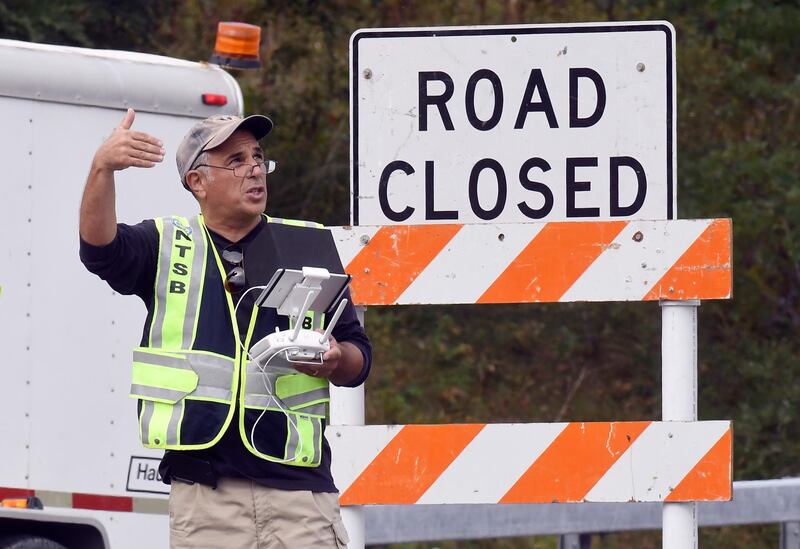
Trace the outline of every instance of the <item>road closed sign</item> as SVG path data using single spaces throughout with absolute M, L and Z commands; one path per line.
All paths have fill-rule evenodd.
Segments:
M 675 162 L 675 91 L 674 28 L 667 22 L 637 23 L 359 30 L 351 38 L 351 96 L 352 224 L 367 225 L 638 219 L 673 219 L 676 215 Z

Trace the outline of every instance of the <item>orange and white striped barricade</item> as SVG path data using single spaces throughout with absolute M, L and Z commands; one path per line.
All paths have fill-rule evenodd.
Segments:
M 561 423 L 331 426 L 327 434 L 333 456 L 333 470 L 343 505 L 398 504 L 483 504 L 581 502 L 672 502 L 730 500 L 732 487 L 731 472 L 731 426 L 729 421 L 673 422 L 636 421 L 632 422 L 585 422 Z
M 697 547 L 695 501 L 731 498 L 730 426 L 728 422 L 697 422 L 697 308 L 702 299 L 730 299 L 732 290 L 732 229 L 730 219 L 700 220 L 632 220 L 496 224 L 454 224 L 337 227 L 332 230 L 346 271 L 353 276 L 352 295 L 357 305 L 384 305 L 616 301 L 659 301 L 662 307 L 662 418 L 666 423 L 552 424 L 473 426 L 338 427 L 335 417 L 332 406 L 332 446 L 340 448 L 333 464 L 344 506 L 374 503 L 454 503 L 480 497 L 482 502 L 563 501 L 664 501 L 664 548 Z M 433 452 L 406 467 L 402 464 L 412 450 L 403 445 L 413 439 L 402 433 L 439 433 L 441 427 L 468 438 L 465 447 Z M 589 446 L 572 445 L 576 461 L 569 462 L 566 440 L 591 441 L 598 431 L 617 441 L 602 457 Z M 480 474 L 509 474 L 508 459 L 519 459 L 520 478 L 499 480 L 490 487 L 480 482 Z M 488 451 L 460 455 L 479 441 L 500 437 Z M 615 438 L 616 428 L 642 432 L 624 440 Z M 572 463 L 573 476 L 546 464 Z M 562 452 L 539 448 L 547 440 Z M 429 472 L 444 463 L 446 467 L 431 477 Z M 493 455 L 503 467 L 491 467 Z M 584 431 L 572 438 L 579 424 Z M 649 449 L 638 453 L 638 444 Z M 392 499 L 403 492 L 406 499 Z
M 501 224 L 336 227 L 332 229 L 345 270 L 353 276 L 351 288 L 355 303 L 362 305 L 384 305 L 672 300 L 729 298 L 731 294 L 731 221 L 727 219 L 699 220 L 564 222 Z

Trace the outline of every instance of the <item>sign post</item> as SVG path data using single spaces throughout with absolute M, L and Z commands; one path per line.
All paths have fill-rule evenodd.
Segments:
M 662 319 L 662 420 L 667 421 L 697 421 L 697 310 L 700 304 L 699 300 L 661 301 Z M 692 549 L 698 547 L 696 505 L 693 501 L 679 503 L 665 503 L 662 514 L 663 518 L 663 549 Z
M 331 425 L 344 426 L 363 426 L 365 422 L 365 398 L 363 385 L 354 388 L 338 387 L 330 383 L 330 415 L 329 420 Z M 348 547 L 356 549 L 362 549 L 365 545 L 365 527 L 363 506 L 349 506 L 341 508 L 341 515 L 350 539 Z M 357 306 L 356 311 L 360 324 L 365 327 L 365 306 Z M 337 459 L 335 453 L 333 459 Z

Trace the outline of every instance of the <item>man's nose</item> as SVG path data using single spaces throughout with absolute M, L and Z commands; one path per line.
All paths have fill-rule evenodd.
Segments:
M 251 165 L 250 173 L 249 177 L 253 177 L 262 178 L 266 173 L 266 168 L 264 164 L 257 161 L 252 164 Z

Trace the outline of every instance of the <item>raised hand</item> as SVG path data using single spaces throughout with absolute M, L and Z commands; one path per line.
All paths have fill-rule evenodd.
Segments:
M 98 149 L 95 155 L 93 164 L 95 168 L 104 171 L 116 171 L 123 170 L 131 166 L 149 168 L 154 166 L 162 161 L 165 153 L 162 141 L 146 133 L 132 130 L 131 129 L 135 116 L 135 111 L 129 108 L 119 126 L 114 129 L 111 135 Z
M 96 151 L 88 176 L 80 208 L 80 235 L 87 243 L 97 246 L 106 245 L 113 241 L 116 235 L 115 182 L 114 172 L 133 166 L 149 168 L 162 161 L 164 156 L 163 142 L 145 133 L 131 130 L 135 115 L 134 109 L 128 109 L 119 126 L 115 128 L 111 135 Z

